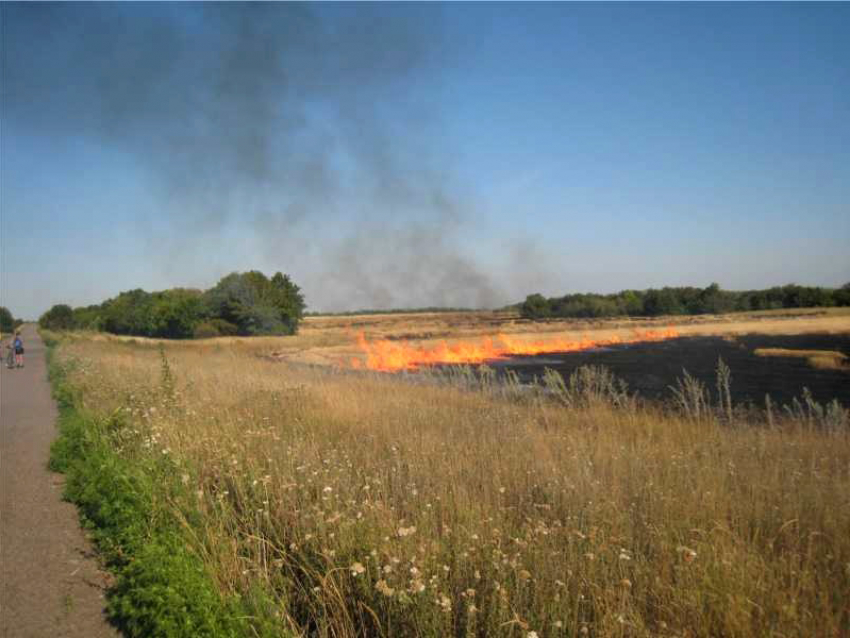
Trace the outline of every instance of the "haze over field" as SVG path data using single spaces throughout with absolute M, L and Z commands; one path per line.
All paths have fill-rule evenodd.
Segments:
M 209 287 L 228 271 L 287 271 L 302 288 L 311 310 L 439 305 L 491 307 L 522 299 L 526 294 L 720 283 L 728 289 L 757 288 L 790 282 L 838 287 L 850 278 L 850 43 L 850 6 L 843 4 L 643 5 L 39 4 L 2 4 L 2 147 L 0 151 L 0 247 L 2 302 L 18 316 L 34 318 L 54 303 L 91 304 L 131 288 Z

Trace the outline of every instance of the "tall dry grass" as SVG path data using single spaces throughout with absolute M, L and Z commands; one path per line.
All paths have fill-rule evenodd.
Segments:
M 176 480 L 191 486 L 187 502 L 173 504 L 209 571 L 224 592 L 239 592 L 259 586 L 273 594 L 282 627 L 320 636 L 844 636 L 850 626 L 850 452 L 847 428 L 825 431 L 808 419 L 771 414 L 771 427 L 723 423 L 704 410 L 688 418 L 628 400 L 616 407 L 602 392 L 583 401 L 553 401 L 544 394 L 468 391 L 457 385 L 415 382 L 391 376 L 344 373 L 272 362 L 236 344 L 156 346 L 84 339 L 65 342 L 59 356 L 75 363 L 71 377 L 88 409 L 105 414 L 121 411 L 148 454 L 173 457 Z

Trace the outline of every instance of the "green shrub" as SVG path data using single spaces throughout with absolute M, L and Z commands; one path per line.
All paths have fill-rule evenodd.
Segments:
M 198 324 L 202 321 L 205 312 L 200 291 L 181 289 L 173 289 L 157 293 L 154 293 L 147 332 L 148 336 L 179 339 L 192 337 Z
M 526 300 L 521 304 L 521 312 L 524 317 L 535 319 L 544 318 L 551 316 L 552 312 L 550 301 L 538 293 L 527 296 Z
M 221 318 L 214 318 L 209 320 L 209 324 L 218 331 L 221 336 L 232 336 L 238 334 L 238 327 L 235 325 Z
M 221 336 L 221 332 L 209 321 L 204 321 L 197 325 L 194 330 L 194 338 L 199 339 L 212 338 Z
M 103 329 L 108 332 L 115 334 L 148 336 L 151 322 L 151 312 L 153 301 L 151 294 L 139 289 L 123 292 L 113 299 L 104 302 L 102 315 Z
M 65 304 L 55 304 L 39 318 L 39 326 L 42 328 L 56 331 L 69 330 L 74 328 L 74 314 L 72 308 Z
M 236 335 L 238 331 L 237 327 L 229 322 L 218 318 L 215 318 L 201 322 L 194 328 L 194 338 L 199 339 Z

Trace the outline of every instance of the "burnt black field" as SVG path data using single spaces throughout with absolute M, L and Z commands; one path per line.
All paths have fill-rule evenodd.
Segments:
M 807 387 L 817 402 L 828 402 L 837 398 L 844 406 L 850 406 L 850 371 L 818 369 L 811 366 L 805 358 L 791 357 L 761 357 L 754 354 L 755 348 L 776 348 L 838 351 L 850 356 L 850 335 L 807 334 L 791 336 L 750 335 L 728 340 L 718 337 L 686 337 L 651 343 L 640 343 L 582 352 L 558 353 L 508 359 L 490 364 L 498 370 L 513 369 L 524 383 L 543 375 L 545 368 L 557 370 L 566 379 L 577 368 L 584 365 L 604 365 L 628 384 L 629 389 L 648 399 L 663 400 L 672 396 L 669 386 L 674 385 L 684 369 L 705 383 L 714 395 L 718 357 L 722 357 L 732 372 L 731 392 L 735 403 L 751 402 L 762 407 L 766 393 L 775 402 L 785 404 L 802 395 L 803 388 Z

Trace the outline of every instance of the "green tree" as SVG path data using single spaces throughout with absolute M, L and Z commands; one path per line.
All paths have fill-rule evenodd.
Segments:
M 151 312 L 153 304 L 152 295 L 140 289 L 136 289 L 120 293 L 116 298 L 109 300 L 105 303 L 102 318 L 104 330 L 114 334 L 148 336 L 151 332 Z
M 712 284 L 699 293 L 699 313 L 711 313 L 718 314 L 730 312 L 735 310 L 736 303 L 735 294 L 722 290 L 717 282 Z
M 218 318 L 236 326 L 240 335 L 279 334 L 294 334 L 303 315 L 304 301 L 299 288 L 285 275 L 277 272 L 271 280 L 258 270 L 245 273 L 232 273 L 221 279 L 216 286 L 205 293 L 205 300 L 211 317 Z
M 274 304 L 280 312 L 291 334 L 296 333 L 305 309 L 305 301 L 300 289 L 287 275 L 278 272 L 270 279 Z
M 850 306 L 850 281 L 838 289 L 833 292 L 833 298 L 835 306 Z
M 643 312 L 643 300 L 639 292 L 631 290 L 621 291 L 620 295 L 625 314 L 632 316 L 640 316 Z
M 65 304 L 55 304 L 39 318 L 39 325 L 45 329 L 58 331 L 63 330 L 69 330 L 74 328 L 74 317 L 72 308 Z
M 102 329 L 102 320 L 101 318 L 102 306 L 98 304 L 84 307 L 78 307 L 73 309 L 73 318 L 75 329 L 90 330 L 98 331 Z
M 551 316 L 552 310 L 549 301 L 542 294 L 536 293 L 527 296 L 526 300 L 522 304 L 520 308 L 521 315 L 526 318 L 535 319 L 545 318 Z
M 0 332 L 4 333 L 8 333 L 13 331 L 15 327 L 15 320 L 11 312 L 5 306 L 0 306 Z
M 205 309 L 201 292 L 196 290 L 182 289 L 173 289 L 154 294 L 150 311 L 148 332 L 150 336 L 156 337 L 180 339 L 191 338 L 194 334 L 196 328 L 205 317 Z
M 660 290 L 654 289 L 647 290 L 644 300 L 644 313 L 649 316 L 684 314 L 684 309 L 674 289 L 666 287 Z

